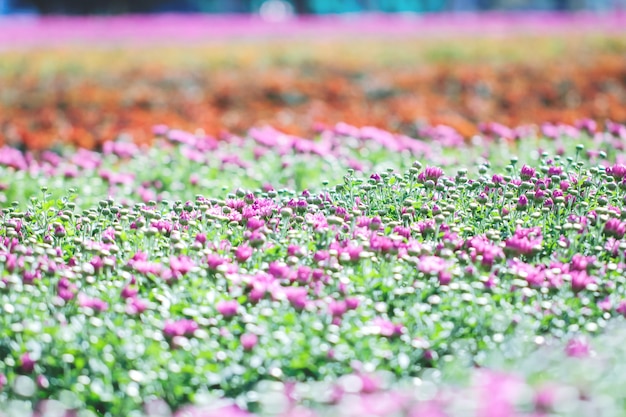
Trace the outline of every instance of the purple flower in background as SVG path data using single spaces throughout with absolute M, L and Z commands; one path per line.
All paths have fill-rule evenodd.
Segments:
M 83 293 L 78 294 L 78 302 L 81 307 L 89 308 L 97 312 L 102 312 L 108 310 L 108 303 L 102 300 L 97 298 L 93 298 L 89 297 Z
M 250 333 L 243 333 L 240 338 L 240 342 L 242 346 L 245 351 L 249 351 L 253 349 L 257 344 L 258 342 L 258 338 L 256 334 Z
M 604 311 L 610 311 L 612 308 L 612 303 L 609 297 L 607 296 L 602 300 L 597 302 L 597 307 Z M 626 309 L 626 303 L 625 302 L 624 308 Z M 616 310 L 617 312 L 621 314 L 617 309 Z M 626 314 L 626 310 L 624 311 Z M 621 307 L 621 302 L 620 305 Z
M 344 301 L 338 301 L 334 300 L 329 303 L 328 310 L 329 308 L 329 313 L 334 317 L 341 317 L 347 310 L 347 303 Z
M 283 290 L 286 297 L 292 306 L 298 310 L 302 310 L 306 307 L 307 299 L 307 289 L 302 287 L 285 287 Z
M 253 231 L 261 228 L 265 225 L 265 221 L 255 216 L 256 217 L 250 217 L 247 221 L 246 226 L 249 230 Z
M 127 314 L 131 315 L 135 315 L 143 313 L 147 308 L 148 306 L 147 302 L 143 300 L 134 297 L 127 300 L 126 310 L 125 310 Z
M 517 208 L 521 210 L 525 210 L 528 205 L 528 197 L 527 199 L 526 195 L 521 195 L 518 200 L 517 203 Z
M 626 176 L 626 166 L 622 164 L 615 164 L 611 167 L 607 167 L 605 172 L 613 177 L 617 180 L 621 180 L 625 178 Z
M 228 260 L 216 254 L 210 253 L 212 254 L 207 255 L 207 260 L 206 258 L 207 265 L 210 270 L 216 270 L 219 266 L 228 262 Z
M 423 273 L 428 274 L 437 274 L 443 271 L 447 268 L 447 264 L 445 260 L 437 256 L 422 256 L 419 261 L 418 266 L 418 270 Z
M 192 336 L 194 332 L 198 329 L 198 324 L 194 320 L 190 319 L 181 319 L 176 321 L 170 320 L 166 320 L 163 331 L 164 335 L 171 338 L 178 336 Z
M 290 274 L 290 270 L 288 266 L 284 263 L 276 261 L 274 261 L 269 264 L 268 270 L 267 272 L 271 275 L 278 279 L 283 278 L 287 278 Z
M 239 303 L 235 300 L 222 300 L 217 303 L 216 307 L 217 311 L 225 317 L 228 318 L 236 316 L 239 308 Z
M 580 358 L 589 357 L 591 352 L 591 348 L 587 340 L 581 337 L 577 337 L 569 340 L 565 348 L 565 352 L 567 356 L 575 358 Z
M 626 232 L 626 224 L 621 222 L 619 219 L 611 218 L 606 222 L 604 227 L 603 232 L 606 236 L 614 237 L 617 239 L 623 238 Z
M 206 243 L 207 239 L 206 234 L 202 233 L 198 233 L 195 237 L 195 242 L 197 242 L 203 245 Z
M 20 368 L 23 372 L 27 373 L 31 373 L 35 370 L 34 369 L 36 363 L 36 360 L 32 359 L 30 353 L 26 352 L 20 357 Z
M 438 167 L 433 167 L 427 166 L 425 170 L 418 175 L 418 181 L 422 183 L 430 180 L 436 183 L 441 176 L 445 175 L 442 169 Z
M 523 165 L 520 172 L 520 176 L 522 180 L 527 181 L 534 177 L 536 173 L 535 169 L 526 165 Z
M 586 271 L 570 271 L 571 279 L 571 284 L 573 292 L 579 292 L 587 288 L 587 286 L 596 282 L 593 276 L 588 275 Z
M 395 324 L 389 320 L 379 317 L 372 320 L 371 324 L 376 334 L 386 337 L 391 337 L 400 336 L 405 330 L 404 326 L 399 324 Z
M 175 413 L 173 417 L 253 417 L 253 415 L 235 405 L 230 405 L 226 406 L 187 406 L 182 408 Z
M 243 245 L 236 248 L 235 253 L 235 258 L 237 262 L 242 263 L 246 261 L 252 256 L 253 252 L 253 248 L 249 246 L 245 245 Z

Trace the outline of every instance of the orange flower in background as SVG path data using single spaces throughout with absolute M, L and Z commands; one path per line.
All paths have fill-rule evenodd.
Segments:
M 184 49 L 177 51 L 155 48 L 134 51 L 80 50 L 62 50 L 62 62 L 56 62 L 52 51 L 35 50 L 4 56 L 5 68 L 0 74 L 0 142 L 40 149 L 64 143 L 94 148 L 121 135 L 129 135 L 137 142 L 146 143 L 151 140 L 151 126 L 161 124 L 192 131 L 199 129 L 215 137 L 227 132 L 243 134 L 252 126 L 268 124 L 293 135 L 311 136 L 316 125 L 343 122 L 359 126 L 369 125 L 413 135 L 421 123 L 450 125 L 466 137 L 476 134 L 478 123 L 491 121 L 510 126 L 528 123 L 557 122 L 570 123 L 585 117 L 626 121 L 626 45 L 608 38 L 564 45 L 557 53 L 539 49 L 545 40 L 521 39 L 512 44 L 533 54 L 525 58 L 513 54 L 514 48 L 486 55 L 486 50 L 470 44 L 475 52 L 453 59 L 441 59 L 434 52 L 454 48 L 464 51 L 462 42 L 438 41 L 427 46 L 407 41 L 391 51 L 389 43 L 372 41 L 367 54 L 353 56 L 345 44 L 318 51 L 299 44 L 232 45 L 228 48 Z M 493 40 L 484 40 L 484 46 L 496 50 Z M 111 59 L 113 52 L 126 54 L 118 60 Z

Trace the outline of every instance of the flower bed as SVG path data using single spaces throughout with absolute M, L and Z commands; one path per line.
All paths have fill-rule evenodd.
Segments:
M 10 410 L 73 409 L 107 416 L 136 415 L 245 415 L 244 409 L 264 415 L 357 415 L 367 410 L 375 415 L 465 415 L 470 408 L 480 415 L 590 415 L 624 415 L 624 398 L 619 388 L 623 355 L 620 339 L 626 307 L 624 268 L 626 222 L 623 210 L 626 173 L 623 156 L 626 127 L 609 122 L 601 133 L 590 119 L 573 126 L 549 125 L 511 129 L 493 123 L 482 127 L 485 133 L 468 144 L 452 129 L 442 126 L 421 129 L 419 140 L 381 130 L 340 124 L 308 140 L 267 128 L 252 129 L 243 137 L 214 138 L 156 125 L 155 147 L 142 147 L 130 142 L 108 142 L 101 153 L 68 149 L 36 155 L 5 147 L 0 149 L 0 180 L 4 207 L 1 220 L 0 343 L 1 402 Z M 614 380 L 600 382 L 603 368 Z M 229 398 L 235 402 L 219 403 L 214 398 Z
M 626 122 L 624 42 L 620 28 L 626 27 L 623 14 L 607 16 L 581 15 L 516 17 L 493 15 L 469 17 L 389 18 L 334 19 L 270 23 L 242 18 L 169 17 L 103 20 L 58 19 L 35 21 L 0 22 L 0 44 L 15 45 L 13 50 L 3 50 L 0 69 L 0 142 L 40 149 L 67 143 L 93 149 L 121 135 L 131 135 L 138 144 L 151 140 L 149 126 L 158 121 L 189 132 L 199 128 L 218 138 L 224 132 L 244 134 L 251 126 L 269 124 L 294 135 L 311 136 L 318 128 L 342 122 L 415 135 L 418 124 L 451 125 L 467 138 L 478 132 L 479 123 L 493 121 L 510 126 L 547 121 L 570 124 L 581 117 Z M 74 45 L 91 38 L 99 47 Z M 368 33 L 355 43 L 357 33 Z

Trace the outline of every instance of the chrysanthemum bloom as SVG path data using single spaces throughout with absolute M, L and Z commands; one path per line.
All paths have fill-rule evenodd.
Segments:
M 438 167 L 433 167 L 427 166 L 423 172 L 418 175 L 418 181 L 422 183 L 429 181 L 433 181 L 435 184 L 438 180 L 438 179 L 444 175 L 444 173 L 442 169 Z
M 607 236 L 615 237 L 617 239 L 623 238 L 626 232 L 626 223 L 622 223 L 619 219 L 610 218 L 604 226 L 603 233 Z
M 565 352 L 569 357 L 580 358 L 588 357 L 591 352 L 590 346 L 586 340 L 582 338 L 572 338 L 567 344 L 565 348 Z
M 625 178 L 626 176 L 626 166 L 622 164 L 616 164 L 611 167 L 606 168 L 606 173 L 611 176 L 617 180 L 621 180 Z
M 292 306 L 298 310 L 301 310 L 305 308 L 307 303 L 307 289 L 302 287 L 287 287 L 283 289 L 283 290 L 286 297 Z
M 253 248 L 249 246 L 245 245 L 243 245 L 236 248 L 235 253 L 235 259 L 239 262 L 241 263 L 246 261 L 252 256 L 253 252 Z
M 32 359 L 30 354 L 31 353 L 27 352 L 20 357 L 20 368 L 23 372 L 28 373 L 32 373 L 34 369 L 36 362 L 36 360 Z
M 348 310 L 347 305 L 345 301 L 338 301 L 334 300 L 329 303 L 328 309 L 329 307 L 329 313 L 334 317 L 341 317 Z
M 243 348 L 245 351 L 249 351 L 253 349 L 257 344 L 258 342 L 258 338 L 256 334 L 250 333 L 246 333 L 241 335 L 240 339 L 240 343 L 241 343 Z
M 78 294 L 79 305 L 82 307 L 89 308 L 97 312 L 102 312 L 108 310 L 108 303 L 102 300 L 97 298 L 93 298 L 89 297 L 82 293 Z
M 239 303 L 235 300 L 222 300 L 217 303 L 216 308 L 219 313 L 221 314 L 226 318 L 234 317 L 237 313 L 239 308 Z
M 520 176 L 522 180 L 527 181 L 534 177 L 536 173 L 535 169 L 526 165 L 523 165 L 520 171 Z
M 191 336 L 198 328 L 198 324 L 194 320 L 190 319 L 181 319 L 176 321 L 172 320 L 166 320 L 163 331 L 164 335 L 171 338 L 178 336 Z

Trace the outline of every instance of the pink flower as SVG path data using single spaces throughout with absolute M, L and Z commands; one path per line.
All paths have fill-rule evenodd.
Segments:
M 347 310 L 347 305 L 345 301 L 338 301 L 332 300 L 328 306 L 330 314 L 334 317 L 341 317 Z
M 243 245 L 236 248 L 235 253 L 235 258 L 238 262 L 242 263 L 246 261 L 252 256 L 253 252 L 253 248 L 249 246 L 245 245 Z
M 444 259 L 437 256 L 422 256 L 418 264 L 418 270 L 423 273 L 428 274 L 437 274 L 445 270 L 447 267 L 446 261 Z
M 253 349 L 257 344 L 258 342 L 258 336 L 252 333 L 246 333 L 241 335 L 240 340 L 242 346 L 245 351 L 249 351 Z
M 626 232 L 626 224 L 621 222 L 619 219 L 611 218 L 606 223 L 604 227 L 603 232 L 606 236 L 614 237 L 617 239 L 623 238 Z
M 392 337 L 401 335 L 404 331 L 404 326 L 397 324 L 395 324 L 389 320 L 379 317 L 372 320 L 372 324 L 377 334 L 386 337 Z
M 239 308 L 239 303 L 235 300 L 222 300 L 217 303 L 216 307 L 217 311 L 221 314 L 226 318 L 236 316 Z
M 127 286 L 122 289 L 121 294 L 122 298 L 126 299 L 135 297 L 138 293 L 138 288 L 136 287 L 131 286 Z
M 565 348 L 565 352 L 569 357 L 580 358 L 588 357 L 590 355 L 591 349 L 587 341 L 583 338 L 577 338 L 570 339 Z
M 299 310 L 304 309 L 306 305 L 307 299 L 307 292 L 306 288 L 298 287 L 287 287 L 283 289 L 287 299 L 291 304 L 295 308 Z
M 531 179 L 531 178 L 535 176 L 536 170 L 526 165 L 523 165 L 520 172 L 520 177 L 524 180 L 526 181 Z
M 84 293 L 80 293 L 78 296 L 79 305 L 82 307 L 89 308 L 97 312 L 102 312 L 108 310 L 108 303 L 100 299 L 96 298 L 87 297 Z
M 191 336 L 198 328 L 198 324 L 194 320 L 188 319 L 181 319 L 176 321 L 170 320 L 166 320 L 163 331 L 164 335 L 170 338 L 178 336 Z
M 195 241 L 203 245 L 206 243 L 207 239 L 206 234 L 202 233 L 198 233 L 195 237 Z
M 23 372 L 28 373 L 32 373 L 34 369 L 36 362 L 37 361 L 33 360 L 28 352 L 26 352 L 21 356 L 20 361 L 20 367 Z
M 170 269 L 175 277 L 185 276 L 195 265 L 193 261 L 187 256 L 182 255 L 177 257 L 170 257 Z
M 147 308 L 147 303 L 143 300 L 135 298 L 131 298 L 127 301 L 126 312 L 127 314 L 131 315 L 135 315 L 143 313 Z
M 612 303 L 609 297 L 607 295 L 607 297 L 597 303 L 598 308 L 599 308 L 604 311 L 610 311 L 612 307 Z M 626 312 L 626 304 L 625 302 L 624 307 L 625 311 L 623 312 Z M 620 305 L 621 307 L 621 302 Z
M 589 285 L 595 283 L 595 278 L 588 275 L 586 271 L 570 271 L 571 279 L 571 284 L 573 292 L 579 292 L 585 289 Z

